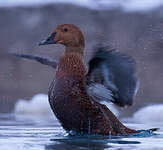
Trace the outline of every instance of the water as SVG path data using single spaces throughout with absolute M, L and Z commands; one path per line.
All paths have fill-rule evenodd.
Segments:
M 163 149 L 163 132 L 162 125 L 157 124 L 155 125 L 144 124 L 128 123 L 124 123 L 129 127 L 137 129 L 148 129 L 152 127 L 160 127 L 161 129 L 155 133 L 157 134 L 152 135 L 144 134 L 147 136 L 139 136 L 127 137 L 129 136 L 121 137 L 112 137 L 112 138 L 100 136 L 76 136 L 72 137 L 67 135 L 67 134 L 58 123 L 54 118 L 54 120 L 44 121 L 37 120 L 37 118 L 34 120 L 24 117 L 24 118 L 14 114 L 0 114 L 0 150 L 57 150 L 93 150 L 91 149 L 100 150 L 113 150 L 117 149 L 122 150 L 132 150 L 130 149 L 137 150 L 139 149 L 144 150 L 159 150 Z

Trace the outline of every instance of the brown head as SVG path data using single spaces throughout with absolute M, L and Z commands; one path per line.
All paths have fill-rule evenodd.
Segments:
M 51 34 L 47 39 L 42 41 L 39 45 L 57 44 L 61 44 L 65 46 L 66 46 L 66 54 L 73 53 L 75 53 L 83 55 L 84 51 L 85 43 L 84 37 L 80 29 L 76 26 L 72 24 L 61 24 L 63 25 L 59 25 Z

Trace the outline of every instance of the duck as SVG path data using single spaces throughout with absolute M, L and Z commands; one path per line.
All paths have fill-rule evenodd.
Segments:
M 87 67 L 84 61 L 85 43 L 85 39 L 83 34 L 80 28 L 73 24 L 62 24 L 57 26 L 53 32 L 44 40 L 39 43 L 40 46 L 44 45 L 55 44 L 60 44 L 65 46 L 65 50 L 64 55 L 60 57 L 58 62 L 54 60 L 43 57 L 24 54 L 14 54 L 17 56 L 25 58 L 32 59 L 38 61 L 43 64 L 48 65 L 56 69 L 55 77 L 50 85 L 48 95 L 51 108 L 61 125 L 69 134 L 73 133 L 80 134 L 89 134 L 93 135 L 96 134 L 106 136 L 111 135 L 115 135 L 134 134 L 140 132 L 137 130 L 131 129 L 126 126 L 111 112 L 107 106 L 101 103 L 102 101 L 106 101 L 114 104 L 120 107 L 124 107 L 132 105 L 136 95 L 138 88 L 138 80 L 136 75 L 136 71 L 135 62 L 133 58 L 129 56 L 110 48 L 106 46 L 102 46 L 98 47 L 93 56 L 90 60 Z

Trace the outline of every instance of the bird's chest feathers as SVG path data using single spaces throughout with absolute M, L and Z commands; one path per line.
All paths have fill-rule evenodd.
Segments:
M 63 102 L 75 99 L 77 99 L 75 98 L 80 96 L 78 95 L 82 95 L 82 91 L 84 91 L 84 88 L 83 79 L 85 75 L 86 71 L 85 67 L 81 58 L 82 57 L 71 55 L 62 57 L 61 58 L 59 62 L 58 68 L 56 71 L 56 75 L 55 79 L 52 83 L 50 88 L 49 95 L 55 102 L 59 102 L 63 101 Z
M 53 89 L 52 87 L 51 93 L 53 93 L 53 95 L 57 101 L 59 98 L 59 100 L 64 99 L 66 100 L 68 98 L 72 98 L 70 99 L 74 98 L 74 97 L 79 95 L 81 90 L 82 84 L 82 79 L 80 79 L 74 76 L 75 77 L 71 76 L 65 76 L 63 77 L 55 80 L 53 84 L 52 82 Z
M 59 59 L 59 63 L 56 73 L 56 79 L 63 78 L 72 78 L 73 76 L 84 77 L 85 73 L 86 75 L 86 70 L 85 65 L 84 65 L 82 56 L 77 55 L 73 54 L 69 55 L 68 55 L 61 57 L 60 61 Z

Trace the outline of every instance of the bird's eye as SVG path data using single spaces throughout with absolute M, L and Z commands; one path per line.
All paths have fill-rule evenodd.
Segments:
M 69 30 L 66 28 L 64 28 L 64 32 L 67 32 Z

